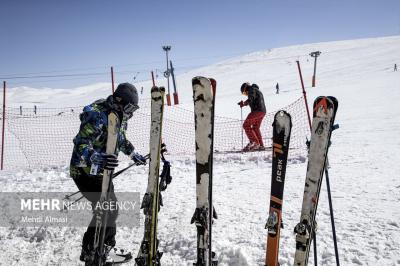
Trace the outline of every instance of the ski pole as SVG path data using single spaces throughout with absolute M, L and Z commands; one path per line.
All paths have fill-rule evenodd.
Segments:
M 243 125 L 243 110 L 241 106 L 241 139 L 242 151 L 244 147 L 244 137 L 243 130 L 244 132 Z
M 74 204 L 81 200 L 81 199 L 85 197 L 83 195 L 74 201 L 70 203 L 68 203 L 68 204 L 63 206 L 63 210 L 68 210 L 69 207 Z
M 119 175 L 121 174 L 133 166 L 140 165 L 136 163 L 133 163 L 129 165 L 125 168 L 120 170 L 113 174 L 112 178 L 114 179 L 115 178 Z M 148 154 L 145 156 L 144 157 L 146 160 L 149 159 L 150 155 Z
M 31 236 L 30 240 L 31 244 L 34 240 L 35 242 L 35 237 L 39 236 L 38 235 L 41 231 L 44 232 L 47 230 L 47 226 L 45 226 L 42 224 L 36 231 L 33 236 Z
M 313 234 L 313 240 L 314 256 L 314 265 L 317 266 L 318 266 L 317 259 L 317 249 L 316 238 L 316 234 L 315 229 L 314 227 Z
M 133 166 L 140 165 L 136 163 L 133 163 L 124 168 L 120 170 L 113 174 L 112 179 L 116 178 L 116 177 L 124 172 Z M 71 194 L 70 195 L 66 195 L 64 199 L 68 199 L 73 196 L 79 193 L 80 192 L 78 189 L 78 191 Z M 150 154 L 148 154 L 145 156 L 144 157 L 146 160 L 150 158 Z M 79 201 L 81 198 L 83 197 L 79 198 Z
M 333 240 L 334 244 L 335 255 L 336 265 L 340 266 L 339 256 L 337 242 L 335 224 L 334 219 L 333 206 L 332 202 L 330 184 L 329 177 L 329 173 L 328 169 L 329 167 L 328 154 L 326 158 L 326 163 L 324 171 L 325 173 L 327 189 L 328 196 L 328 200 L 330 212 L 330 216 L 332 231 Z M 332 131 L 336 129 L 340 127 L 337 124 L 332 126 Z
M 68 199 L 73 196 L 79 193 L 81 191 L 78 191 L 69 195 L 67 195 L 66 194 L 65 199 Z
M 330 214 L 333 237 L 335 253 L 336 265 L 339 266 L 340 264 L 339 260 L 339 256 L 337 244 L 336 233 L 335 226 L 333 209 L 331 195 L 330 185 L 329 178 L 329 174 L 327 169 L 328 165 L 327 165 L 325 169 L 325 174 L 327 187 L 328 197 L 329 206 L 330 210 Z

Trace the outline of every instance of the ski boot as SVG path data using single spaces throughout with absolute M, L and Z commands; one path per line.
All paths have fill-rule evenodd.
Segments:
M 259 151 L 261 146 L 259 144 L 255 143 L 249 148 L 249 151 Z
M 245 152 L 252 150 L 251 149 L 254 145 L 256 143 L 250 142 L 241 150 Z

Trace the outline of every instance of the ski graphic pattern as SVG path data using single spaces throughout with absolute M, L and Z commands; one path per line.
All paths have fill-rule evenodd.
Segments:
M 195 133 L 196 155 L 196 209 L 190 223 L 195 223 L 197 230 L 197 262 L 193 265 L 200 266 L 208 266 L 217 265 L 214 252 L 212 252 L 212 228 L 213 218 L 217 218 L 213 207 L 212 200 L 212 183 L 213 149 L 214 110 L 216 84 L 215 80 L 202 77 L 195 77 L 192 80 L 195 120 Z
M 164 104 L 164 99 L 165 89 L 162 87 L 153 87 L 151 91 L 151 117 L 150 140 L 150 158 L 149 167 L 148 186 L 141 205 L 145 215 L 145 221 L 144 238 L 141 245 L 139 253 L 135 261 L 137 266 L 147 266 L 160 265 L 160 261 L 162 253 L 158 251 L 157 226 L 158 222 L 158 213 L 162 202 L 160 192 L 159 181 L 160 158 L 162 135 L 162 127 Z
M 308 264 L 309 253 L 313 235 L 315 231 L 316 224 L 315 219 L 324 169 L 325 169 L 327 155 L 336 112 L 338 105 L 338 101 L 333 96 L 320 96 L 314 101 L 311 139 L 309 145 L 308 163 L 300 222 L 295 228 L 296 238 L 296 250 L 294 264 L 296 266 L 304 266 Z
M 266 254 L 265 265 L 270 266 L 275 266 L 279 265 L 278 260 L 280 234 L 280 230 L 282 223 L 282 205 L 286 170 L 291 130 L 292 126 L 291 117 L 288 113 L 282 110 L 277 112 L 274 117 L 273 128 L 273 145 L 272 152 L 273 156 L 272 167 L 271 190 L 271 194 L 269 215 L 266 227 L 268 231 Z

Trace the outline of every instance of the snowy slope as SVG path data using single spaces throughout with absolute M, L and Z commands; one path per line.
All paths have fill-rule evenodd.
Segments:
M 391 37 L 332 42 L 298 45 L 257 52 L 234 58 L 209 66 L 193 70 L 176 77 L 181 106 L 187 109 L 193 109 L 191 83 L 192 76 L 200 75 L 212 77 L 217 80 L 218 94 L 216 116 L 228 116 L 236 118 L 240 116 L 240 110 L 236 103 L 242 99 L 239 90 L 241 84 L 248 81 L 259 85 L 265 96 L 268 110 L 275 110 L 280 107 L 291 102 L 301 96 L 296 60 L 300 61 L 306 88 L 310 87 L 314 61 L 308 54 L 313 51 L 320 50 L 322 54 L 318 61 L 317 82 L 318 87 L 333 87 L 358 79 L 363 75 L 373 74 L 377 71 L 389 70 L 393 68 L 394 63 L 399 61 L 398 43 L 400 36 Z M 34 89 L 25 87 L 10 88 L 7 101 L 10 106 L 20 106 L 31 107 L 35 103 L 39 106 L 53 107 L 66 106 L 82 106 L 101 97 L 107 97 L 111 91 L 111 83 L 100 83 L 69 89 L 61 89 L 53 90 L 49 88 Z M 150 97 L 150 89 L 152 82 L 149 80 L 134 84 L 138 88 L 145 87 L 144 93 L 141 97 L 143 101 Z M 156 81 L 157 85 L 167 86 L 165 78 L 161 78 Z M 275 94 L 275 85 L 279 81 L 281 92 L 280 96 Z M 123 80 L 119 82 L 127 82 Z
M 329 153 L 330 177 L 335 213 L 339 249 L 342 265 L 400 265 L 400 152 L 400 139 L 397 134 L 400 129 L 400 72 L 393 72 L 394 62 L 400 64 L 400 36 L 381 38 L 301 45 L 274 49 L 242 56 L 178 76 L 181 100 L 185 108 L 193 108 L 190 81 L 193 76 L 202 75 L 215 77 L 218 83 L 217 115 L 236 117 L 241 115 L 235 103 L 241 99 L 239 91 L 240 84 L 245 81 L 258 83 L 265 94 L 268 110 L 274 110 L 297 99 L 301 94 L 295 60 L 301 61 L 306 87 L 310 86 L 313 62 L 307 54 L 318 49 L 323 53 L 318 60 L 317 87 L 308 89 L 308 97 L 310 104 L 317 95 L 333 95 L 339 99 L 339 108 L 336 121 L 341 127 L 332 134 L 332 145 Z M 222 265 L 263 265 L 265 250 L 266 231 L 264 227 L 267 217 L 269 199 L 271 166 L 270 156 L 244 155 L 216 156 L 214 174 L 215 178 L 214 197 L 219 219 L 215 222 L 214 231 L 215 249 Z M 196 231 L 190 220 L 195 207 L 195 165 L 193 157 L 175 157 L 171 154 L 173 182 L 164 195 L 164 206 L 160 213 L 160 247 L 164 250 L 163 265 L 192 265 L 195 259 Z M 48 228 L 43 234 L 43 240 L 39 242 L 28 242 L 36 228 L 0 228 L 0 265 L 83 265 L 78 262 L 81 238 L 85 228 Z M 292 265 L 295 248 L 295 240 L 292 231 L 299 219 L 307 162 L 299 158 L 288 163 L 283 209 L 283 219 L 285 227 L 282 231 L 280 259 L 281 265 Z M 74 183 L 68 176 L 68 167 L 24 171 L 19 170 L 0 173 L 0 184 L 2 191 L 75 191 Z M 323 183 L 318 214 L 318 256 L 320 265 L 334 265 L 334 256 L 325 183 Z M 82 105 L 98 97 L 101 92 L 107 95 L 107 84 L 96 84 L 87 87 L 53 92 L 51 103 L 68 106 Z M 116 191 L 135 191 L 144 192 L 147 181 L 147 167 L 138 167 L 121 176 L 115 183 Z M 50 103 L 47 89 L 14 88 L 9 101 L 15 103 L 17 99 L 34 102 Z M 132 230 L 118 228 L 117 244 L 137 252 L 143 231 L 141 226 Z M 276 81 L 281 85 L 282 94 L 274 95 Z M 137 86 L 149 86 L 149 82 Z

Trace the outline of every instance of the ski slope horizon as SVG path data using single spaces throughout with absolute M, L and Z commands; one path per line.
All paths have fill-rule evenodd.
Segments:
M 394 72 L 393 66 L 400 63 L 400 36 L 310 44 L 271 49 L 233 58 L 216 64 L 187 72 L 177 77 L 181 106 L 189 110 L 193 109 L 191 82 L 192 77 L 202 75 L 215 78 L 217 82 L 216 115 L 240 118 L 240 110 L 236 103 L 242 99 L 239 90 L 241 84 L 246 81 L 257 83 L 264 94 L 268 111 L 277 110 L 302 96 L 296 61 L 300 61 L 310 107 L 316 97 L 322 95 L 333 95 L 339 100 L 339 106 L 335 122 L 341 127 L 332 133 L 332 144 L 329 151 L 330 176 L 339 252 L 342 265 L 400 265 L 400 139 L 397 135 L 400 128 L 400 72 Z M 271 178 L 271 154 L 216 154 L 214 165 L 214 203 L 218 217 L 213 226 L 214 248 L 221 266 L 244 266 L 263 265 L 267 232 L 264 228 L 268 215 Z M 164 252 L 162 259 L 163 265 L 192 265 L 196 257 L 196 228 L 190 221 L 195 208 L 195 164 L 193 156 L 176 156 L 172 154 L 168 157 L 172 165 L 172 183 L 163 194 L 164 205 L 159 214 L 160 250 Z M 80 227 L 47 228 L 40 233 L 37 241 L 28 241 L 38 228 L 22 227 L 0 227 L 0 261 L 6 265 L 83 265 L 79 261 L 81 239 L 86 228 Z M 286 175 L 283 209 L 283 222 L 286 226 L 281 230 L 280 265 L 293 265 L 295 247 L 294 226 L 299 222 L 307 164 L 307 160 L 293 160 L 289 159 Z M 91 103 L 98 98 L 109 95 L 110 83 L 90 85 L 72 90 L 19 88 L 10 88 L 8 103 L 25 106 L 36 103 L 40 106 L 79 106 Z M 77 191 L 74 182 L 69 178 L 68 165 L 59 167 L 9 170 L 0 172 L 0 185 L 3 192 L 30 191 Z M 319 265 L 335 265 L 335 261 L 325 181 L 324 177 L 317 214 L 318 229 L 317 238 Z M 142 193 L 146 190 L 148 169 L 142 166 L 130 170 L 115 181 L 115 191 L 136 191 Z M 130 229 L 121 227 L 117 229 L 117 246 L 131 250 L 136 256 L 143 234 L 143 218 L 137 228 Z M 318 59 L 316 88 L 310 88 L 314 62 L 308 54 L 316 50 L 323 52 Z M 150 88 L 150 80 L 134 86 Z M 280 83 L 281 93 L 275 94 L 275 83 Z M 157 85 L 165 85 L 165 81 L 159 80 Z M 309 266 L 313 256 L 311 251 Z
M 368 64 L 368 51 L 376 47 L 374 58 L 381 58 L 380 63 L 376 68 L 383 67 L 390 68 L 390 64 L 396 63 L 396 51 L 395 46 L 389 44 L 398 42 L 400 36 L 383 37 L 305 44 L 269 49 L 234 57 L 211 65 L 188 71 L 176 76 L 179 98 L 181 107 L 193 110 L 191 83 L 191 79 L 196 76 L 202 76 L 211 77 L 217 80 L 217 97 L 216 116 L 240 117 L 240 109 L 235 105 L 241 98 L 239 88 L 244 81 L 258 84 L 266 99 L 268 111 L 277 109 L 292 102 L 301 96 L 301 87 L 297 69 L 296 60 L 300 61 L 305 85 L 308 90 L 311 86 L 314 60 L 309 56 L 310 52 L 318 50 L 322 52 L 317 65 L 317 87 L 324 86 L 324 73 L 328 72 L 339 71 L 338 66 L 349 70 L 347 75 L 351 75 L 353 66 L 352 61 L 357 61 L 360 66 Z M 65 107 L 83 106 L 93 102 L 99 98 L 105 98 L 111 94 L 111 82 L 101 82 L 68 89 L 55 89 L 47 87 L 36 88 L 23 86 L 12 87 L 8 89 L 7 102 L 8 107 L 19 107 L 32 108 L 35 104 L 38 108 Z M 149 72 L 149 80 L 133 83 L 140 93 L 142 86 L 144 93 L 139 96 L 139 104 L 150 103 L 150 91 L 152 83 Z M 276 98 L 275 89 L 276 82 L 280 85 L 279 101 L 269 101 L 269 97 Z M 156 85 L 167 87 L 167 81 L 163 77 L 156 80 Z M 119 80 L 116 74 L 115 79 L 115 87 L 119 83 L 131 81 Z M 338 63 L 333 66 L 326 65 L 332 58 Z M 386 62 L 389 54 L 394 54 L 393 62 Z M 171 95 L 173 91 L 172 81 L 170 81 Z M 392 49 L 385 50 L 388 43 Z M 364 64 L 359 63 L 363 57 Z M 341 77 L 339 81 L 346 81 Z

